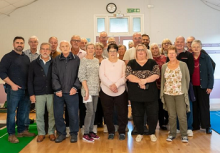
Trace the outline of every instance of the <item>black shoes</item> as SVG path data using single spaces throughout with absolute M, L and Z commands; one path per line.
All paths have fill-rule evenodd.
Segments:
M 109 134 L 108 137 L 109 141 L 110 140 L 114 139 L 114 134 Z
M 59 136 L 55 139 L 55 143 L 59 143 L 66 139 L 66 135 L 59 134 Z
M 125 140 L 125 134 L 120 134 L 119 136 L 119 140 Z
M 73 143 L 77 142 L 77 135 L 73 134 L 72 133 L 70 140 L 71 143 Z
M 210 127 L 208 128 L 206 128 L 206 134 L 212 134 L 212 131 Z

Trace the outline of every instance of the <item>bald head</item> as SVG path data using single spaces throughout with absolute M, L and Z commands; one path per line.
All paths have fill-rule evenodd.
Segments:
M 107 42 L 108 36 L 106 32 L 104 31 L 100 33 L 99 40 L 104 46 L 105 47 L 107 47 Z
M 58 44 L 58 40 L 57 37 L 50 37 L 48 42 L 51 44 L 51 50 L 53 54 L 57 49 Z
M 138 46 L 137 45 L 142 43 L 142 35 L 139 33 L 134 33 L 133 36 L 134 47 Z
M 70 50 L 70 46 L 69 42 L 68 42 L 64 40 L 60 42 L 60 48 L 61 52 L 65 55 L 69 54 Z
M 114 37 L 110 37 L 109 39 L 108 37 L 108 45 L 111 44 L 116 44 L 115 38 Z
M 81 38 L 80 48 L 83 50 L 86 50 L 86 45 L 88 42 L 86 38 Z

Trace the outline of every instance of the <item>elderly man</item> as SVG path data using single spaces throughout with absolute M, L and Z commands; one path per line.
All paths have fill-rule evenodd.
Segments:
M 71 52 L 75 55 L 77 55 L 80 59 L 84 57 L 85 57 L 86 53 L 84 50 L 80 49 L 80 46 L 81 40 L 80 36 L 76 35 L 74 35 L 71 37 L 70 44 L 72 45 Z
M 149 45 L 150 43 L 150 39 L 149 35 L 145 34 L 143 34 L 142 37 L 142 44 L 143 44 L 148 48 L 146 49 L 150 49 Z
M 103 56 L 108 57 L 107 47 L 108 47 L 107 41 L 108 37 L 107 33 L 104 31 L 100 33 L 99 39 L 100 43 L 102 43 L 104 47 L 103 54 Z
M 129 63 L 129 60 L 131 60 L 135 58 L 136 48 L 137 45 L 142 43 L 142 37 L 140 33 L 134 33 L 133 36 L 134 47 L 133 47 L 126 51 L 126 52 L 123 59 L 127 65 L 128 61 Z M 151 51 L 148 50 L 148 57 L 149 59 L 153 59 Z
M 58 44 L 58 40 L 57 37 L 50 37 L 48 42 L 51 44 L 51 56 L 53 59 L 57 56 L 61 54 L 59 53 L 61 52 L 57 51 Z
M 55 92 L 54 97 L 54 112 L 56 128 L 58 133 L 58 136 L 55 141 L 57 143 L 62 142 L 66 137 L 66 126 L 64 122 L 63 114 L 64 112 L 63 108 L 65 103 L 68 111 L 69 119 L 70 134 L 71 136 L 70 141 L 71 143 L 76 142 L 77 142 L 77 136 L 79 128 L 78 117 L 79 99 L 78 95 L 77 90 L 81 88 L 81 85 L 78 78 L 78 72 L 80 61 L 79 57 L 74 55 L 70 51 L 70 44 L 66 41 L 61 41 L 60 45 L 60 49 L 62 53 L 54 59 L 53 63 L 52 74 L 52 82 L 53 88 Z
M 86 38 L 81 38 L 80 49 L 84 50 L 85 52 L 86 48 L 86 45 L 88 42 Z
M 24 47 L 24 38 L 22 37 L 15 37 L 13 41 L 13 45 L 14 49 L 9 53 L 3 56 L 3 57 L 0 64 L 0 77 L 5 83 L 7 95 L 7 123 L 8 141 L 12 143 L 18 143 L 19 141 L 17 137 L 30 137 L 34 136 L 35 134 L 27 132 L 29 131 L 25 129 L 25 120 L 26 116 L 25 116 L 29 106 L 29 97 L 27 93 L 27 84 L 28 70 L 30 62 L 29 58 L 22 52 Z M 18 133 L 16 138 L 15 133 L 15 115 L 17 111 L 17 129 Z
M 194 71 L 194 59 L 192 53 L 189 52 L 184 49 L 185 45 L 185 38 L 182 36 L 180 36 L 175 39 L 175 43 L 174 44 L 177 49 L 178 55 L 177 54 L 177 59 L 186 63 L 188 67 L 190 76 L 191 79 Z M 192 101 L 194 101 L 194 95 L 190 96 L 191 94 L 191 92 L 189 92 L 190 109 L 190 111 L 191 112 L 187 113 L 187 122 L 188 128 L 187 132 L 188 136 L 193 136 L 192 128 L 193 120 L 193 116 L 192 109 L 193 111 L 192 105 Z M 193 89 L 192 90 L 193 92 Z
M 53 109 L 53 100 L 52 79 L 52 61 L 50 56 L 51 52 L 51 44 L 49 43 L 42 43 L 40 47 L 40 56 L 30 64 L 28 78 L 28 90 L 31 102 L 35 103 L 36 109 L 36 119 L 38 134 L 37 142 L 41 142 L 44 140 L 45 136 L 46 133 L 44 128 L 45 124 L 44 120 L 45 108 L 45 104 L 48 113 L 49 119 L 49 127 L 48 131 L 49 139 L 52 141 L 56 140 L 55 139 L 55 134 L 54 136 L 55 128 L 55 123 Z
M 39 41 L 37 37 L 35 36 L 31 36 L 28 41 L 28 43 L 30 47 L 30 49 L 28 49 L 25 51 L 23 52 L 29 57 L 30 61 L 31 62 L 36 59 L 38 59 L 36 58 L 40 55 L 37 53 L 37 48 Z

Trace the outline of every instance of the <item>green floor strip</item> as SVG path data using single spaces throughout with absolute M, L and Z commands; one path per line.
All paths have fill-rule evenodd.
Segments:
M 15 144 L 13 144 L 9 142 L 8 143 L 8 138 L 7 129 L 5 128 L 1 130 L 0 131 L 0 153 L 18 153 L 29 143 L 35 138 L 33 137 L 29 137 L 17 138 L 19 139 L 19 143 Z M 35 133 L 37 136 L 37 128 L 36 123 L 29 125 L 29 130 L 31 133 Z M 16 134 L 17 136 L 17 133 Z

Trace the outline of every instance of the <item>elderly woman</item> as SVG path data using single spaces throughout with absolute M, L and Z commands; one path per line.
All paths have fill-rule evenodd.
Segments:
M 115 106 L 118 114 L 118 121 L 119 129 L 118 127 L 119 136 L 119 140 L 124 140 L 125 138 L 125 130 L 128 120 L 127 116 L 128 114 L 128 110 L 127 103 L 128 105 L 127 94 L 125 88 L 125 81 L 126 83 L 125 74 L 125 65 L 124 61 L 118 59 L 117 54 L 118 50 L 118 46 L 115 44 L 110 44 L 107 49 L 109 57 L 108 59 L 104 59 L 101 63 L 99 71 L 99 75 L 101 80 L 101 87 L 100 96 L 104 112 L 105 121 L 107 125 L 108 131 L 109 134 L 108 139 L 114 139 L 115 131 L 115 127 L 113 121 L 113 116 L 114 108 Z
M 99 60 L 99 64 L 101 64 L 102 60 L 108 58 L 104 56 L 103 53 L 104 47 L 102 43 L 98 42 L 95 44 L 95 56 L 93 56 Z
M 167 38 L 163 40 L 162 43 L 161 50 L 161 54 L 166 56 L 167 57 L 168 48 L 171 44 L 172 46 L 172 42 L 168 39 Z
M 198 130 L 201 128 L 199 127 L 206 129 L 206 134 L 211 134 L 212 132 L 210 126 L 211 128 L 210 121 L 210 104 L 209 97 L 211 92 L 213 88 L 214 80 L 213 72 L 213 68 L 210 57 L 201 51 L 202 47 L 202 44 L 200 40 L 194 40 L 192 43 L 192 48 L 194 59 L 194 70 L 192 78 L 192 82 L 195 96 L 197 101 L 193 102 L 193 130 Z
M 182 142 L 188 142 L 187 131 L 187 120 L 186 113 L 190 111 L 188 95 L 189 84 L 190 80 L 189 71 L 187 66 L 186 63 L 177 60 L 177 50 L 175 46 L 170 46 L 168 49 L 168 57 L 170 61 L 162 66 L 161 75 L 161 91 L 160 96 L 162 101 L 164 105 L 164 109 L 168 111 L 169 117 L 170 132 L 167 139 L 166 140 L 170 142 L 176 137 L 177 123 L 177 116 L 178 116 L 180 127 L 180 131 L 182 138 Z
M 99 60 L 95 58 L 94 59 L 95 45 L 92 43 L 88 43 L 86 46 L 86 51 L 87 53 L 85 57 L 81 59 L 78 75 L 80 82 L 82 82 L 82 87 L 81 92 L 83 99 L 83 103 L 85 104 L 86 110 L 86 114 L 84 122 L 84 131 L 83 140 L 90 142 L 94 142 L 94 139 L 99 139 L 99 135 L 98 137 L 93 131 L 93 128 L 95 116 L 96 109 L 98 101 L 99 85 Z
M 135 141 L 139 142 L 142 140 L 144 131 L 144 116 L 145 112 L 146 112 L 148 119 L 149 132 L 151 140 L 152 141 L 156 141 L 157 139 L 155 135 L 155 131 L 157 123 L 158 117 L 158 103 L 157 101 L 158 97 L 158 93 L 156 83 L 156 79 L 158 79 L 160 74 L 159 66 L 157 64 L 154 59 L 148 59 L 148 52 L 146 46 L 142 44 L 138 44 L 136 47 L 135 59 L 129 61 L 126 70 L 126 77 L 128 80 L 128 92 L 129 100 L 131 101 L 132 113 L 135 126 L 137 128 L 137 132 L 138 134 Z
M 123 60 L 124 55 L 126 51 L 126 46 L 124 45 L 118 45 L 118 49 L 119 59 L 122 60 Z
M 163 104 L 160 98 L 160 96 L 158 96 L 158 100 L 159 108 L 158 117 L 160 129 L 165 130 L 167 130 L 167 127 L 166 126 L 168 122 L 168 115 L 167 110 L 166 112 L 163 108 Z M 163 55 L 160 54 L 159 48 L 158 44 L 154 43 L 150 45 L 150 50 L 152 54 L 153 58 L 159 66 L 160 70 L 161 70 L 162 65 L 165 63 L 166 63 L 167 58 Z M 158 89 L 158 93 L 160 93 L 161 79 L 162 78 L 160 78 L 156 80 L 156 84 Z

